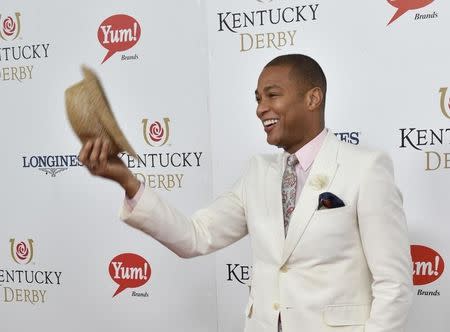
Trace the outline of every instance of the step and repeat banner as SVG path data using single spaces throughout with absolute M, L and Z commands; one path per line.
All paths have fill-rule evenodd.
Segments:
M 125 194 L 116 184 L 90 176 L 77 159 L 81 145 L 69 126 L 65 112 L 64 90 L 83 79 L 80 65 L 87 65 L 99 74 L 117 121 L 139 157 L 135 160 L 124 153 L 120 157 L 137 177 L 187 214 L 211 201 L 212 190 L 209 115 L 207 105 L 208 78 L 206 21 L 202 5 L 196 1 L 159 2 L 125 1 L 80 1 L 69 3 L 50 1 L 2 1 L 0 9 L 0 94 L 3 119 L 0 126 L 4 143 L 1 175 L 3 184 L 1 190 L 3 218 L 0 229 L 0 331 L 199 331 L 208 332 L 216 330 L 217 323 L 215 267 L 214 255 L 184 261 L 152 239 L 122 223 L 118 217 Z
M 262 67 L 275 56 L 290 53 L 305 53 L 316 59 L 322 67 L 328 80 L 328 91 L 326 103 L 326 125 L 342 140 L 354 144 L 383 150 L 389 153 L 394 162 L 397 183 L 403 193 L 404 205 L 408 219 L 413 258 L 414 300 L 407 331 L 416 332 L 425 330 L 447 332 L 450 321 L 446 307 L 450 300 L 450 283 L 445 265 L 450 258 L 448 189 L 450 184 L 450 92 L 450 73 L 448 33 L 450 29 L 450 5 L 447 1 L 403 0 L 361 2 L 357 1 L 249 0 L 230 0 L 226 1 L 207 1 L 209 66 L 213 187 L 213 196 L 223 192 L 242 172 L 248 158 L 256 153 L 277 152 L 277 149 L 265 143 L 266 134 L 255 114 L 256 108 L 254 93 Z M 246 303 L 252 268 L 249 239 L 244 240 L 216 254 L 219 332 L 239 331 L 243 329 L 242 309 Z M 347 280 L 335 280 L 340 284 Z
M 119 124 L 139 157 L 135 159 L 123 153 L 120 157 L 137 177 L 188 216 L 232 186 L 253 154 L 279 151 L 266 143 L 264 130 L 256 115 L 254 92 L 261 68 L 276 55 L 304 52 L 319 61 L 328 79 L 326 126 L 345 142 L 387 151 L 394 161 L 396 180 L 402 192 L 410 233 L 415 298 L 406 331 L 447 331 L 450 284 L 446 264 L 450 255 L 447 189 L 450 183 L 450 45 L 448 40 L 450 4 L 442 0 L 394 0 L 363 3 L 358 1 L 248 0 L 87 2 L 59 3 L 52 1 L 6 1 L 0 5 L 0 105 L 3 116 L 0 126 L 3 145 L 1 198 L 3 215 L 0 230 L 0 331 L 156 331 L 221 332 L 242 331 L 252 269 L 248 237 L 214 254 L 187 260 L 181 259 L 144 234 L 123 224 L 117 216 L 125 194 L 113 183 L 90 176 L 77 157 L 81 145 L 66 121 L 64 90 L 82 79 L 80 65 L 85 64 L 98 73 Z

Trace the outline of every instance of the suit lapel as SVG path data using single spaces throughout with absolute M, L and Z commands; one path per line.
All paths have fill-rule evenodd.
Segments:
M 284 242 L 281 265 L 283 265 L 298 245 L 314 213 L 317 209 L 318 203 L 318 198 L 321 193 L 327 191 L 333 180 L 338 167 L 337 160 L 337 155 L 339 146 L 339 142 L 333 133 L 329 132 L 312 166 L 308 177 L 305 183 L 292 215 L 287 236 Z
M 281 259 L 281 256 L 285 239 L 284 233 L 283 214 L 281 186 L 285 163 L 289 153 L 284 153 L 277 156 L 277 158 L 272 162 L 268 168 L 267 175 L 265 179 L 267 182 L 265 193 L 265 204 L 269 218 L 272 222 L 270 224 L 272 228 L 271 233 L 276 243 L 277 247 L 279 247 L 279 256 Z

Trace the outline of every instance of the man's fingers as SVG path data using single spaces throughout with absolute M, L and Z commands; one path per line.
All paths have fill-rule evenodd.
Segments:
M 106 168 L 107 163 L 108 159 L 109 149 L 109 145 L 110 145 L 108 140 L 104 140 L 102 145 L 101 148 L 100 157 L 99 155 L 100 168 L 102 169 Z
M 91 153 L 90 152 L 89 163 L 90 167 L 94 168 L 98 166 L 99 162 L 99 157 L 101 150 L 102 141 L 100 138 L 96 138 L 94 143 Z
M 85 143 L 80 151 L 79 156 L 79 160 L 85 165 L 87 165 L 89 161 L 90 152 L 91 152 L 94 142 L 91 140 L 90 140 Z
M 107 170 L 108 164 L 110 160 L 109 152 L 111 144 L 108 139 L 96 138 L 97 139 L 92 138 L 87 141 L 86 142 L 81 149 L 79 155 L 79 159 L 87 168 L 91 174 L 103 176 L 107 175 Z

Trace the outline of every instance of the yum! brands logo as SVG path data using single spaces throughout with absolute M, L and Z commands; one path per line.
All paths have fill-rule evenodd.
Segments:
M 27 242 L 22 241 L 16 244 L 15 242 L 16 242 L 14 238 L 10 240 L 10 250 L 11 256 L 14 261 L 19 264 L 23 264 L 25 265 L 30 263 L 33 257 L 33 240 L 28 238 Z
M 400 17 L 407 12 L 411 10 L 416 10 L 427 6 L 435 0 L 386 0 L 389 4 L 397 9 L 395 13 L 390 20 L 387 25 L 389 25 L 395 21 Z M 416 14 L 414 18 L 415 20 L 431 18 L 437 18 L 438 16 L 436 12 L 433 12 L 433 14 Z
M 100 43 L 104 48 L 108 50 L 102 61 L 102 64 L 117 52 L 125 51 L 131 48 L 139 41 L 141 34 L 141 28 L 138 22 L 133 17 L 123 14 L 119 14 L 108 17 L 101 23 L 98 29 L 97 36 Z M 128 60 L 131 58 L 137 59 L 137 55 L 132 57 L 122 56 L 122 60 Z
M 0 13 L 0 38 L 6 41 L 11 41 L 16 39 L 19 37 L 21 28 L 20 17 L 21 14 L 18 12 L 15 13 L 15 19 L 11 16 L 3 17 Z
M 112 259 L 109 265 L 109 274 L 113 281 L 119 285 L 113 296 L 114 297 L 123 291 L 128 288 L 136 288 L 144 285 L 149 281 L 151 274 L 150 264 L 142 257 L 136 254 L 130 253 L 125 253 L 117 256 Z M 131 296 L 141 296 L 148 297 L 148 293 L 139 293 L 133 292 Z
M 421 245 L 411 245 L 411 254 L 413 262 L 413 285 L 424 285 L 429 284 L 435 281 L 440 278 L 443 273 L 445 266 L 444 260 L 440 254 L 431 248 Z
M 149 145 L 155 147 L 163 146 L 168 142 L 170 134 L 169 131 L 169 126 L 170 118 L 164 118 L 162 122 L 163 126 L 160 121 L 151 122 L 147 119 L 142 119 L 143 130 L 143 134 L 145 142 Z

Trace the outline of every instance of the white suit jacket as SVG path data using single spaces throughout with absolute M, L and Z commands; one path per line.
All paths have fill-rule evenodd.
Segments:
M 190 257 L 207 254 L 232 243 L 249 234 L 251 241 L 253 268 L 250 294 L 246 312 L 245 332 L 276 332 L 280 314 L 284 332 L 403 332 L 411 301 L 412 267 L 406 222 L 402 206 L 402 197 L 394 183 L 392 164 L 389 158 L 381 153 L 368 151 L 340 141 L 329 132 L 314 162 L 291 218 L 288 234 L 284 236 L 281 196 L 281 184 L 287 153 L 255 156 L 251 161 L 247 171 L 230 192 L 219 197 L 208 207 L 197 212 L 190 218 L 185 217 L 161 199 L 151 189 L 146 189 L 141 199 L 131 213 L 122 210 L 121 217 L 126 223 L 147 233 L 181 257 Z M 331 192 L 343 200 L 346 207 L 318 210 L 318 197 L 323 192 Z

